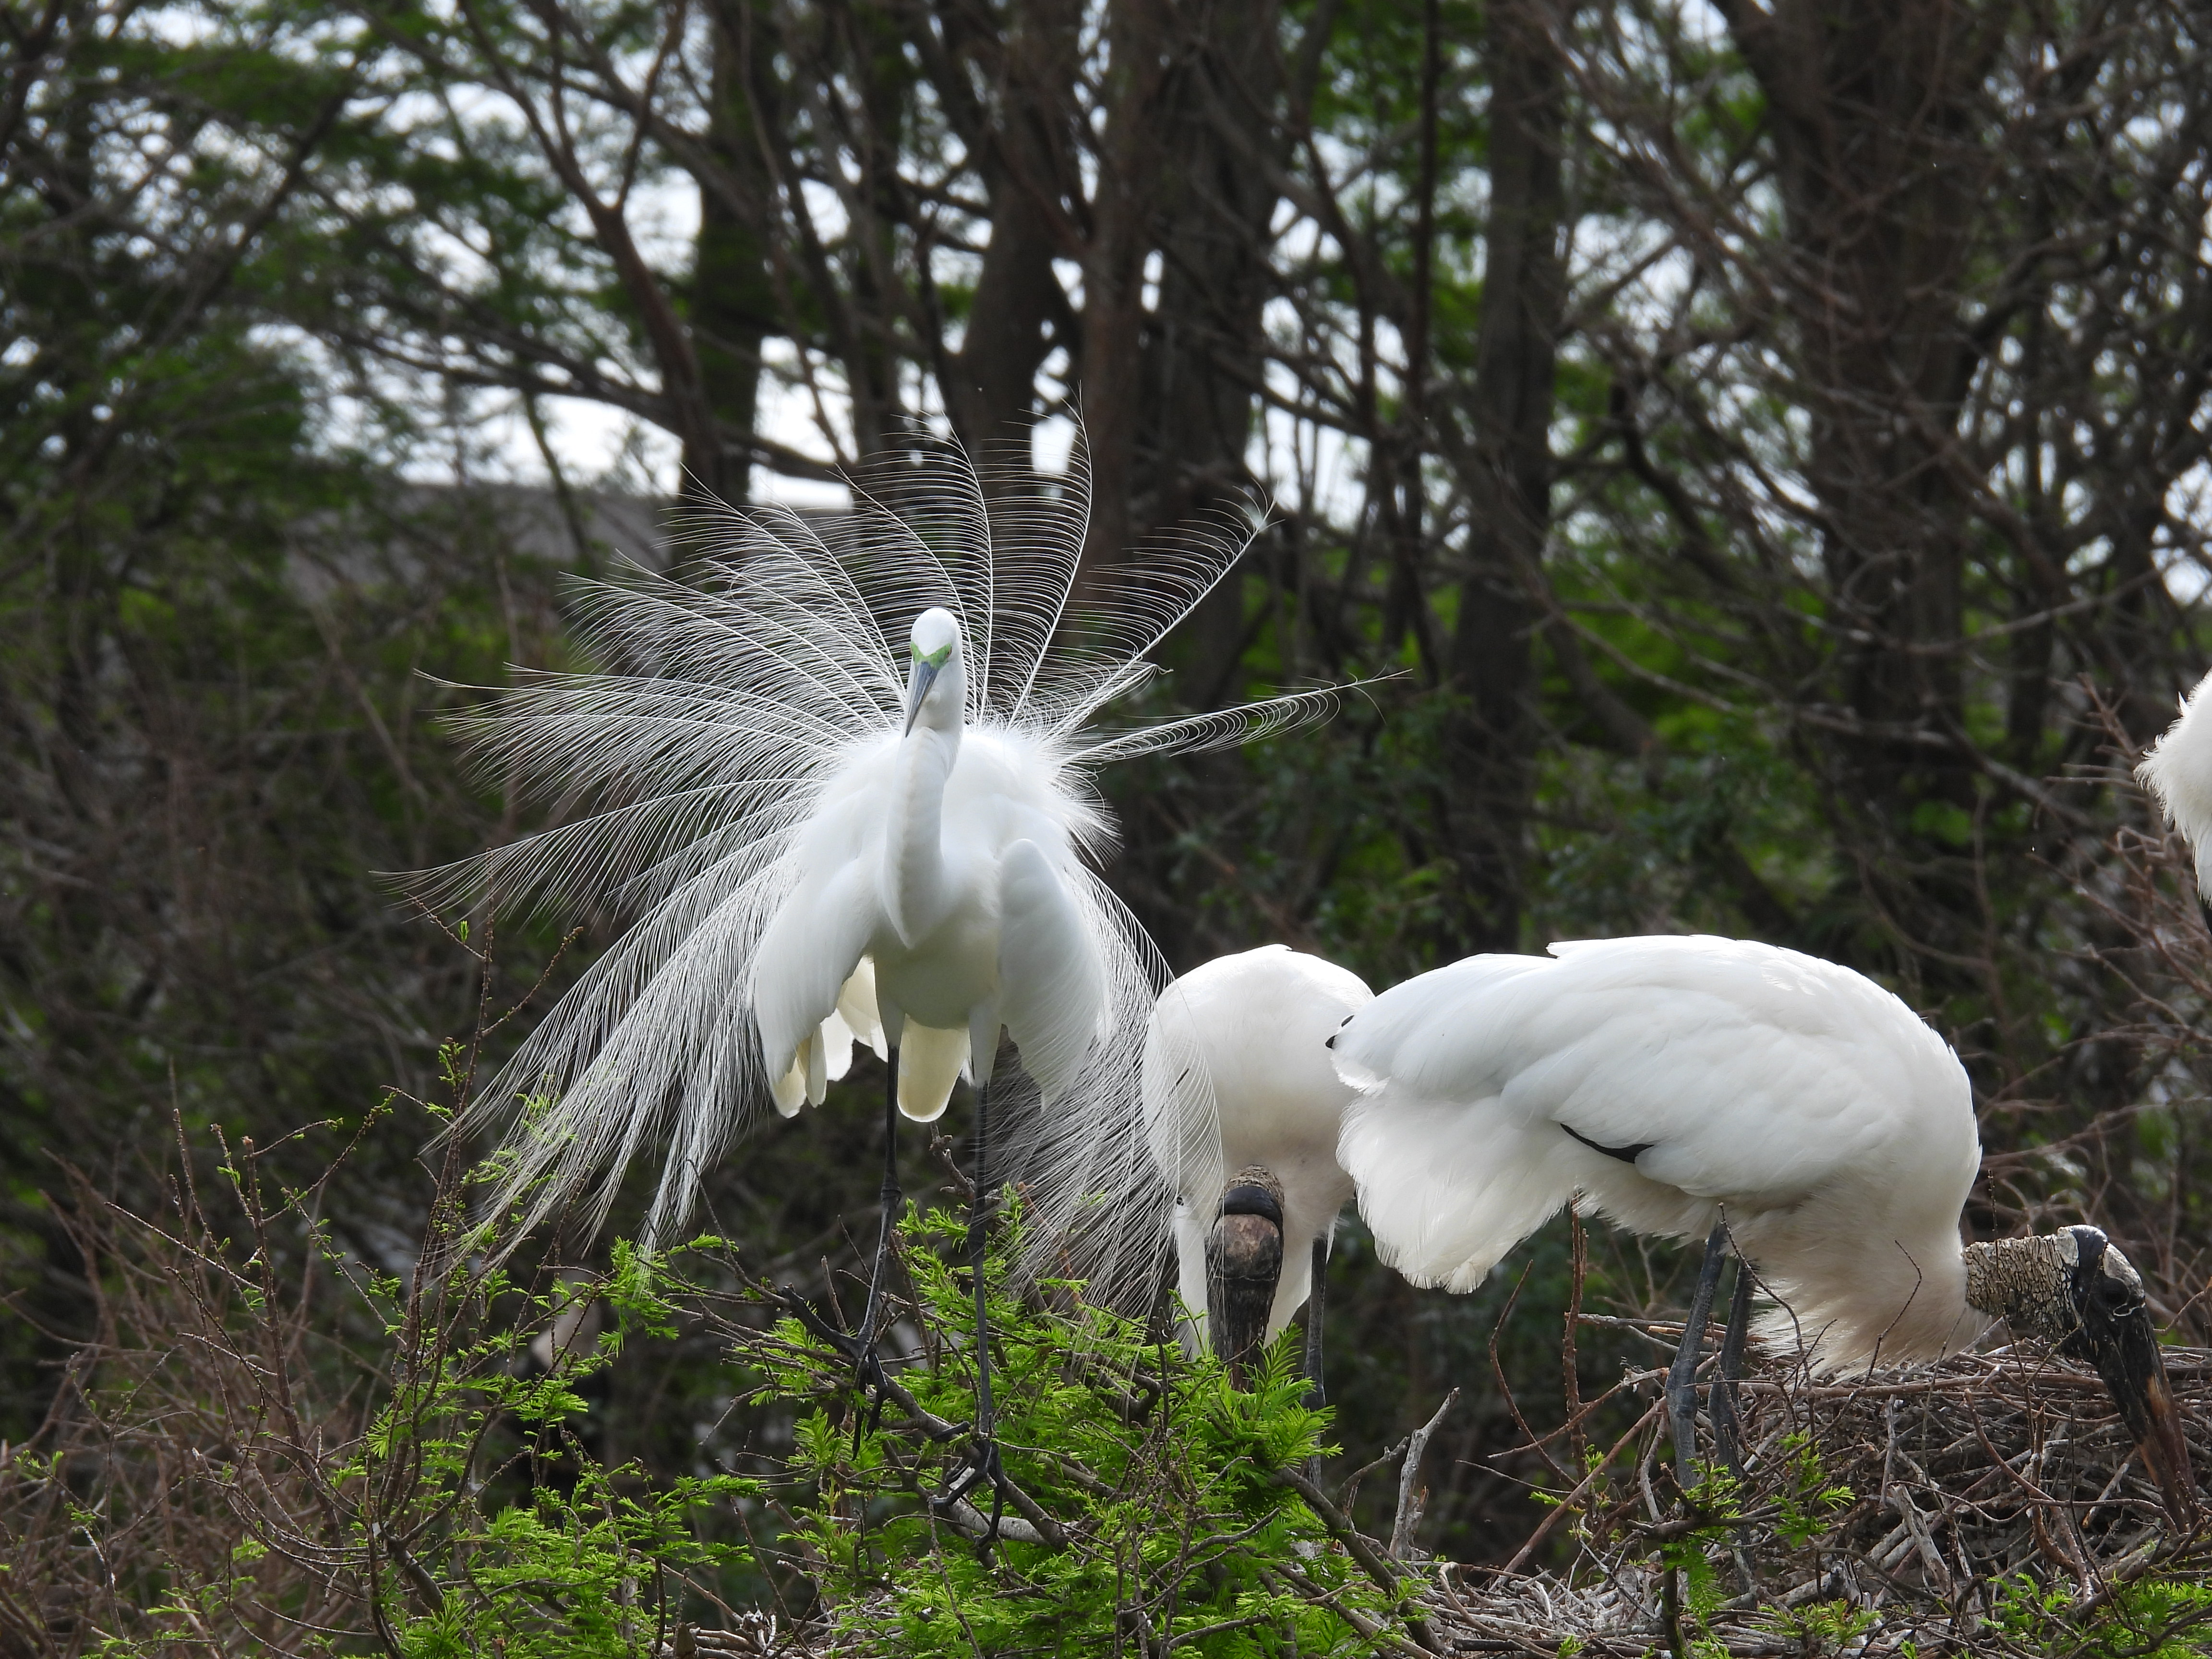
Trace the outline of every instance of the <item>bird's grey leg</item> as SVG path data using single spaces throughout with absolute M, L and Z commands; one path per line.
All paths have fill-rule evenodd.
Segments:
M 1741 1371 L 1753 1279 L 1748 1263 L 1738 1256 L 1729 1313 L 1721 1350 L 1717 1379 L 1712 1392 L 1711 1409 L 1717 1454 L 1734 1474 L 1741 1479 L 1744 1472 L 1741 1460 L 1741 1416 L 1735 1382 Z
M 1312 1261 L 1304 1370 L 1310 1384 L 1305 1402 L 1310 1408 L 1318 1409 L 1327 1403 L 1322 1374 L 1325 1298 L 1325 1273 L 1328 1253 L 1327 1238 L 1316 1238 L 1312 1246 Z
M 988 1083 L 976 1086 L 975 1146 L 970 1217 L 967 1239 L 973 1285 L 978 1384 L 975 1443 L 969 1456 L 951 1474 L 940 1499 L 948 1504 L 962 1499 L 978 1485 L 988 1481 L 993 1490 L 988 1523 L 979 1542 L 979 1551 L 985 1553 L 998 1536 L 1007 1486 L 994 1437 L 994 1408 L 992 1396 L 986 1267 L 988 1231 L 986 1223 L 993 1192 L 988 1179 Z
M 1325 1301 L 1325 1273 L 1328 1252 L 1326 1237 L 1313 1243 L 1304 1361 L 1304 1370 L 1309 1383 L 1305 1403 L 1310 1409 L 1319 1410 L 1327 1403 L 1323 1378 L 1323 1352 Z M 1310 1479 L 1319 1480 L 1322 1460 L 1317 1453 L 1308 1461 L 1306 1472 Z
M 884 1371 L 876 1347 L 876 1329 L 889 1251 L 889 1240 L 902 1203 L 902 1191 L 898 1182 L 896 1160 L 898 1049 L 893 1047 L 889 1053 L 884 1111 L 884 1170 L 879 1196 L 883 1217 L 860 1333 L 860 1356 L 856 1367 L 856 1385 L 874 1395 L 869 1414 L 869 1432 L 873 1432 L 882 1413 Z M 857 1413 L 854 1421 L 855 1450 L 862 1427 Z
M 1667 1378 L 1666 1395 L 1674 1443 L 1678 1482 L 1685 1492 L 1692 1486 L 1697 1395 L 1695 1376 L 1705 1327 L 1709 1319 L 1718 1278 L 1728 1247 L 1726 1224 L 1717 1224 L 1710 1234 L 1684 1333 Z

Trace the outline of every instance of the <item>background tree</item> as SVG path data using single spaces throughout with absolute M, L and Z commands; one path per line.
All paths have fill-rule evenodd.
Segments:
M 1273 937 L 1326 950 L 1381 985 L 1462 952 L 1600 933 L 1702 927 L 1790 943 L 1882 975 L 1968 1054 L 1999 1175 L 1972 1218 L 1989 1229 L 2096 1205 L 2179 1285 L 2202 1270 L 2201 1101 L 2142 1045 L 2136 988 L 2110 966 L 2142 900 L 2110 878 L 2106 845 L 2143 807 L 2108 769 L 2114 730 L 2140 742 L 2201 668 L 2211 287 L 2204 19 L 2144 0 L 1993 11 L 1942 0 L 1579 7 L 1563 0 L 694 0 L 143 10 L 60 1 L 7 10 L 0 127 L 1 502 L 0 1133 L 9 1137 L 13 1270 L 58 1328 L 82 1299 L 38 1194 L 46 1154 L 102 1163 L 167 1106 L 261 1133 L 365 1109 L 380 1080 L 415 1090 L 475 1006 L 466 955 L 389 908 L 367 873 L 460 854 L 520 826 L 497 782 L 456 778 L 425 714 L 503 662 L 563 659 L 552 568 L 647 550 L 653 532 L 559 464 L 550 399 L 583 399 L 666 437 L 694 492 L 737 501 L 769 478 L 815 479 L 927 421 L 984 445 L 1081 409 L 1101 484 L 1091 559 L 1141 558 L 1147 537 L 1262 490 L 1275 510 L 1243 573 L 1171 646 L 1170 697 L 1197 705 L 1297 680 L 1403 671 L 1322 732 L 1116 783 L 1128 844 L 1112 875 L 1179 966 Z M 1357 1454 L 1425 1418 L 1444 1379 L 1480 1381 L 1504 1295 L 1418 1297 L 1377 1271 L 1352 1231 L 1335 1310 L 1344 1437 Z M 755 1143 L 713 1194 L 720 1227 L 811 1273 L 873 1226 L 852 1112 Z M 1507 1479 L 1481 1462 L 1518 1433 L 1500 1403 L 1447 1425 L 1429 1526 L 1448 1549 L 1476 1555 Z M 605 1419 L 671 1461 L 693 1455 L 672 1401 L 715 1389 L 705 1355 L 625 1367 Z M 568 916 L 500 927 L 501 998 L 527 991 L 569 925 L 586 929 L 544 994 L 622 919 Z M 1501 1354 L 1541 1376 L 1566 1244 L 1551 1234 Z M 420 1201 L 399 1147 L 337 1218 L 381 1249 Z M 545 496 L 493 492 L 496 421 L 535 438 Z M 1665 1278 L 1600 1252 L 1610 1295 L 1664 1300 Z M 46 1384 L 15 1366 L 17 1417 L 36 1417 Z

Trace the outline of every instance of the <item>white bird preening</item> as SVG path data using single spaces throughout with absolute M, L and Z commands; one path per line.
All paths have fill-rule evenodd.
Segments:
M 1817 1370 L 1933 1359 L 1961 1349 L 2000 1317 L 2096 1366 L 2178 1522 L 2196 1505 L 2190 1466 L 2138 1274 L 2094 1227 L 1962 1247 L 1958 1224 L 1980 1159 L 1969 1081 L 1950 1048 L 1899 1000 L 1852 970 L 1767 945 L 1707 937 L 1647 937 L 1555 944 L 1550 957 L 1478 956 L 1405 981 L 1352 1017 L 1331 1043 L 1340 1073 L 1360 1094 L 1346 1110 L 1340 1152 L 1382 1258 L 1417 1284 L 1471 1290 L 1509 1249 L 1573 1198 L 1635 1233 L 1707 1242 L 1698 1293 L 1668 1384 L 1679 1462 L 1687 1480 L 1697 1354 L 1725 1249 L 1731 1246 L 1779 1304 L 1764 1321 L 1770 1335 L 1802 1338 Z M 1740 1267 L 1722 1370 L 1729 1371 L 1749 1309 L 1750 1276 Z M 1715 1425 L 1726 1431 L 1725 1388 L 1716 1391 Z
M 1259 1346 L 1279 1333 L 1310 1296 L 1305 1364 L 1317 1404 L 1322 1395 L 1321 1333 L 1325 1268 L 1336 1218 L 1352 1194 L 1352 1182 L 1336 1160 L 1342 1111 L 1353 1095 L 1331 1066 L 1325 1039 L 1373 995 L 1359 977 L 1319 957 L 1274 945 L 1212 960 L 1178 979 L 1163 993 L 1149 1022 L 1141 1068 L 1147 1146 L 1174 1195 L 1174 1231 L 1186 1344 L 1194 1353 L 1209 1341 L 1240 1376 Z
M 845 515 L 803 518 L 777 507 L 725 513 L 706 526 L 722 545 L 689 580 L 632 569 L 621 582 L 583 586 L 580 629 L 608 672 L 530 675 L 460 727 L 497 774 L 595 798 L 591 813 L 444 873 L 433 896 L 532 894 L 622 907 L 637 920 L 553 1010 L 483 1097 L 471 1126 L 513 1115 L 491 1212 L 532 1225 L 575 1198 L 602 1220 L 627 1161 L 664 1135 L 672 1141 L 643 1233 L 648 1245 L 683 1222 L 702 1172 L 765 1098 L 789 1116 L 844 1072 L 857 1038 L 888 1058 L 884 1229 L 895 1220 L 896 1115 L 936 1118 L 963 1069 L 977 1085 L 977 1215 L 987 1202 L 985 1101 L 1003 1026 L 1042 1091 L 1043 1114 L 1024 1171 L 1033 1237 L 1105 1290 L 1158 1259 L 1142 1138 L 1137 1084 L 1141 1030 L 1164 974 L 1148 939 L 1087 866 L 1111 847 L 1109 816 L 1089 781 L 1103 763 L 1134 755 L 1224 746 L 1328 711 L 1325 690 L 1113 733 L 1092 729 L 1098 712 L 1159 672 L 1146 655 L 1234 565 L 1255 527 L 1239 518 L 1133 556 L 1090 582 L 1091 614 L 1071 607 L 1088 518 L 1088 474 L 1079 443 L 1063 477 L 1038 478 L 1019 465 L 979 474 L 955 447 L 922 448 L 885 462 Z M 994 1474 L 986 1341 L 980 1340 L 976 1454 L 960 1480 Z M 873 1362 L 874 1283 L 857 1348 Z
M 2136 769 L 2139 779 L 2153 791 L 2169 820 L 2194 849 L 2200 896 L 2212 903 L 2212 672 L 2181 700 L 2179 716 L 2145 754 Z

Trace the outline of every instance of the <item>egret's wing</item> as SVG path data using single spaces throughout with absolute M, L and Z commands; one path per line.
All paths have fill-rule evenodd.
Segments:
M 1025 1268 L 1032 1277 L 1080 1279 L 1090 1301 L 1139 1316 L 1152 1305 L 1171 1243 L 1172 1196 L 1147 1152 L 1140 1083 L 1141 1039 L 1148 1013 L 1169 975 L 1155 947 L 1115 896 L 1089 870 L 1063 870 L 1064 890 L 1095 950 L 1102 977 L 1097 1029 L 1102 1034 L 1067 1089 L 1037 1110 L 1017 1169 L 1027 1196 L 1030 1229 Z
M 944 1114 L 953 1090 L 970 1059 L 970 1034 L 967 1029 L 949 1030 L 925 1027 L 910 1018 L 906 1021 L 898 1051 L 899 1066 L 897 1103 L 900 1114 L 915 1121 L 933 1122 Z
M 854 858 L 802 882 L 785 900 L 765 930 L 753 957 L 749 990 L 767 1076 L 778 1079 L 790 1069 L 801 1045 L 837 1012 L 847 982 L 853 977 L 871 937 L 883 920 L 872 860 Z
M 1037 1079 L 1048 1108 L 1073 1088 L 1085 1059 L 1100 1038 L 1106 1003 L 1104 965 L 1080 907 L 1053 863 L 1036 842 L 1024 838 L 1012 842 L 1000 857 L 1000 928 L 999 955 L 1001 1018 L 1016 1045 L 1024 1067 Z

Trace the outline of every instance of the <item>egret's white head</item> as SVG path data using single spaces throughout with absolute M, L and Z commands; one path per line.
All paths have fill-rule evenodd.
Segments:
M 911 732 L 918 723 L 940 732 L 957 732 L 964 712 L 963 641 L 959 623 L 950 611 L 934 606 L 918 616 L 910 633 L 910 668 L 906 702 L 905 731 Z
M 2200 894 L 2212 900 L 2212 674 L 2209 674 L 2181 701 L 2179 718 L 2150 748 L 2137 769 L 2137 776 L 2154 793 L 2168 818 L 2195 849 Z

